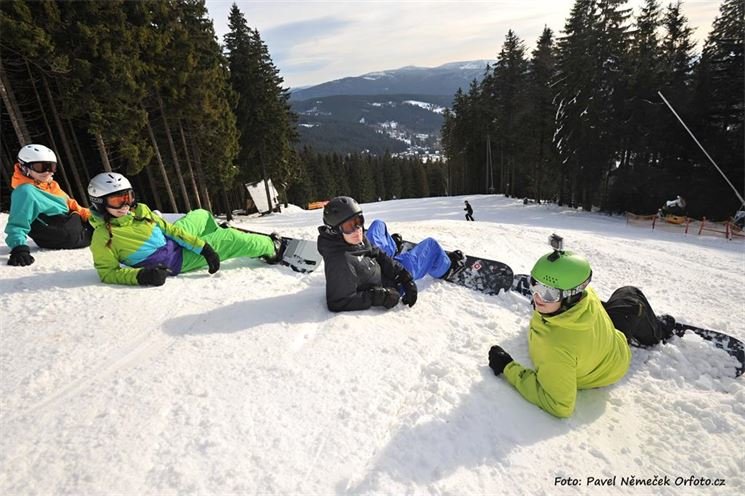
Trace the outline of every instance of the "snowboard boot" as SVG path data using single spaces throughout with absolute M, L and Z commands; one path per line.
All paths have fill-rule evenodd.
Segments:
M 446 254 L 450 260 L 451 264 L 447 272 L 441 276 L 441 279 L 447 279 L 455 273 L 461 270 L 465 267 L 465 257 L 461 250 L 456 250 L 452 251 L 446 251 Z
M 398 233 L 395 233 L 391 235 L 391 237 L 396 245 L 396 251 L 395 255 L 400 254 L 402 250 L 403 246 L 403 240 L 402 236 Z
M 668 340 L 674 335 L 675 318 L 667 314 L 657 316 L 658 323 L 658 327 L 661 333 L 661 338 L 663 342 Z
M 286 244 L 282 242 L 282 237 L 278 233 L 274 232 L 269 235 L 272 240 L 274 244 L 275 250 L 275 254 L 272 256 L 267 255 L 260 258 L 268 264 L 273 265 L 279 263 L 282 259 L 286 246 Z

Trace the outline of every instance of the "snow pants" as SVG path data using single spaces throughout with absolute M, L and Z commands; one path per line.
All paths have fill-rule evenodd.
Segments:
M 233 258 L 240 257 L 256 258 L 263 256 L 271 256 L 275 254 L 275 248 L 272 239 L 267 236 L 246 233 L 233 229 L 219 227 L 209 211 L 201 209 L 193 210 L 173 224 L 185 231 L 200 238 L 210 245 L 217 253 L 222 261 Z M 204 257 L 189 250 L 183 250 L 182 272 L 188 272 L 207 267 L 207 262 Z
M 427 275 L 437 278 L 441 277 L 449 270 L 451 263 L 446 253 L 436 240 L 432 238 L 427 238 L 405 253 L 396 255 L 397 245 L 388 232 L 386 224 L 382 221 L 376 219 L 370 225 L 366 232 L 366 236 L 372 245 L 377 247 L 401 263 L 416 281 Z
M 49 249 L 76 249 L 90 246 L 93 229 L 88 222 L 83 220 L 81 216 L 76 213 L 72 212 L 65 215 L 47 215 L 42 213 L 32 223 L 28 235 L 39 247 Z
M 637 343 L 643 346 L 652 346 L 671 336 L 674 320 L 670 321 L 656 316 L 649 302 L 640 289 L 632 286 L 626 286 L 616 289 L 607 302 L 603 302 L 604 307 L 615 327 L 625 335 L 630 344 Z

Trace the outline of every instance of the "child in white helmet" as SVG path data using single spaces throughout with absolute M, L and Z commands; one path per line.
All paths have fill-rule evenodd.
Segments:
M 219 228 L 210 212 L 202 209 L 193 210 L 171 225 L 144 204 L 136 202 L 133 188 L 127 178 L 118 173 L 108 172 L 99 174 L 92 179 L 88 187 L 89 196 L 92 206 L 91 224 L 95 227 L 90 247 L 95 267 L 101 280 L 106 283 L 131 285 L 158 286 L 164 284 L 167 276 L 208 267 L 210 275 L 219 270 L 221 260 L 238 257 L 262 258 L 268 263 L 277 263 L 281 257 L 281 238 L 275 235 L 269 236 L 249 234 L 230 228 Z
M 88 222 L 90 215 L 89 209 L 82 207 L 62 189 L 53 177 L 57 167 L 57 158 L 54 152 L 46 146 L 35 144 L 23 146 L 18 154 L 11 185 L 13 189 L 8 223 L 5 229 L 6 243 L 11 249 L 8 265 L 15 266 L 29 266 L 35 261 L 26 242 L 29 236 L 40 248 L 57 249 L 72 249 L 85 247 L 90 244 L 92 229 Z

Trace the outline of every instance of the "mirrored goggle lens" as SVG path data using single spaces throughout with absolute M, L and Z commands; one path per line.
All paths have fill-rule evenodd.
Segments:
M 54 162 L 37 162 L 28 164 L 28 167 L 35 172 L 39 173 L 52 172 L 56 171 L 57 164 Z
M 547 286 L 539 282 L 533 278 L 531 278 L 531 292 L 534 294 L 538 294 L 542 301 L 548 303 L 552 303 L 560 301 L 561 297 L 561 290 L 559 289 Z
M 362 229 L 364 226 L 364 216 L 360 214 L 344 222 L 340 226 L 340 230 L 345 234 L 351 234 L 355 233 L 358 229 Z
M 123 207 L 126 205 L 132 206 L 134 202 L 134 192 L 131 190 L 126 190 L 128 191 L 114 193 L 105 198 L 106 206 L 114 209 L 118 209 Z

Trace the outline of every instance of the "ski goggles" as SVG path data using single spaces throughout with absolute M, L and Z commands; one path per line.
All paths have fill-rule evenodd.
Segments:
M 345 221 L 339 225 L 339 230 L 344 234 L 354 234 L 358 230 L 364 228 L 364 216 L 361 214 L 359 214 Z
M 532 294 L 537 294 L 544 303 L 554 303 L 559 301 L 563 298 L 567 298 L 582 293 L 589 284 L 591 279 L 591 275 L 587 280 L 575 288 L 567 290 L 563 290 L 544 285 L 544 284 L 531 277 L 530 282 L 531 282 L 530 287 Z
M 116 209 L 122 208 L 126 205 L 133 207 L 135 200 L 135 196 L 133 190 L 129 189 L 111 194 L 105 197 L 105 206 L 109 208 Z
M 26 168 L 27 167 L 37 173 L 41 173 L 50 172 L 55 173 L 57 166 L 57 162 L 35 162 L 26 164 Z
M 554 303 L 560 301 L 562 296 L 562 290 L 545 285 L 531 277 L 530 282 L 530 290 L 533 295 L 537 294 L 544 303 Z

